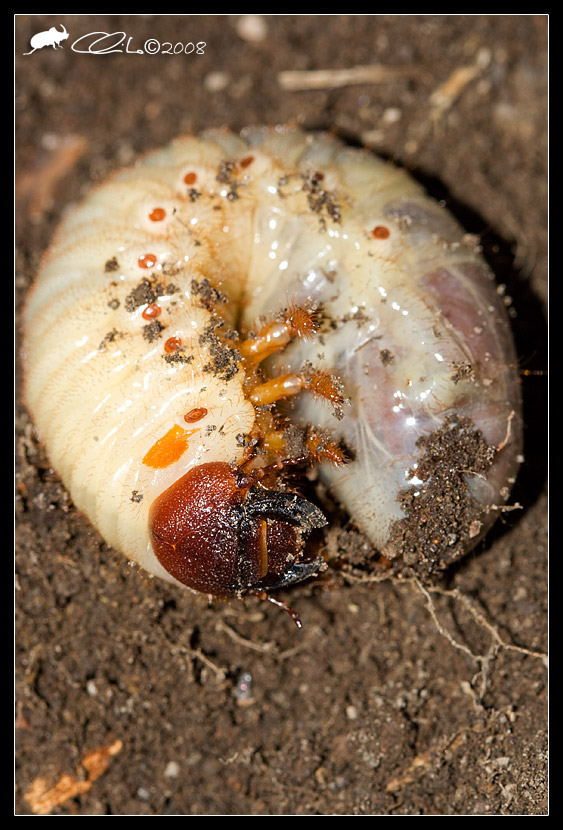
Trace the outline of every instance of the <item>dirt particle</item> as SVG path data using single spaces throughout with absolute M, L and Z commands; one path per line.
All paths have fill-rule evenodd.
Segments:
M 303 185 L 303 189 L 307 196 L 309 207 L 312 212 L 320 215 L 324 224 L 324 219 L 323 212 L 335 223 L 341 222 L 341 208 L 335 192 L 326 190 L 321 186 L 324 176 L 315 171 L 313 174 L 302 174 Z
M 210 361 L 203 366 L 203 371 L 212 373 L 221 380 L 230 380 L 239 370 L 239 364 L 241 360 L 241 356 L 239 351 L 225 344 L 219 336 L 215 333 L 214 329 L 222 323 L 214 320 L 199 338 L 200 345 L 207 346 L 210 358 Z
M 239 198 L 238 190 L 241 186 L 241 182 L 234 178 L 234 174 L 237 169 L 237 165 L 235 161 L 226 160 L 221 162 L 216 178 L 219 183 L 228 184 L 230 189 L 227 193 L 227 198 L 232 201 Z
M 119 264 L 117 259 L 115 256 L 106 261 L 104 268 L 105 272 L 109 273 L 114 272 L 119 269 Z
M 473 499 L 466 481 L 467 473 L 484 475 L 492 465 L 496 452 L 495 448 L 488 444 L 470 419 L 451 415 L 446 418 L 443 425 L 428 436 L 421 437 L 417 443 L 423 454 L 416 469 L 412 470 L 411 479 L 417 478 L 424 483 L 418 487 L 412 486 L 399 492 L 398 498 L 406 518 L 396 521 L 392 527 L 390 540 L 383 552 L 403 574 L 427 576 L 446 567 L 463 556 L 468 541 L 480 533 L 483 507 Z
M 103 350 L 107 348 L 108 344 L 112 343 L 119 337 L 123 337 L 123 334 L 118 331 L 117 329 L 113 328 L 112 330 L 108 331 L 100 343 L 98 347 L 99 350 Z
M 176 365 L 188 364 L 194 361 L 194 356 L 191 354 L 186 354 L 184 345 L 180 347 L 171 353 L 164 353 L 162 356 L 166 363 L 172 365 L 178 364 Z
M 152 305 L 160 297 L 167 295 L 172 295 L 178 291 L 177 287 L 171 283 L 166 285 L 160 282 L 156 282 L 152 281 L 147 278 L 143 278 L 131 292 L 125 297 L 125 307 L 127 311 L 134 312 L 138 307 Z
M 202 196 L 202 192 L 194 188 L 190 188 L 187 194 L 190 201 L 190 202 L 194 203 Z
M 209 280 L 205 278 L 201 280 L 192 280 L 190 288 L 193 295 L 199 298 L 201 306 L 211 311 L 217 303 L 227 303 L 227 296 L 220 291 L 212 286 Z
M 475 371 L 473 365 L 468 362 L 458 362 L 451 365 L 454 370 L 454 374 L 451 377 L 452 382 L 456 384 L 462 380 L 475 381 Z
M 142 327 L 142 336 L 147 342 L 151 343 L 158 339 L 161 335 L 162 331 L 166 328 L 158 319 L 156 319 L 146 325 Z

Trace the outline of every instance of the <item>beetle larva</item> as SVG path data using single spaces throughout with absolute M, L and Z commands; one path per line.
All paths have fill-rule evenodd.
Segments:
M 100 185 L 63 221 L 28 300 L 25 316 L 26 400 L 53 463 L 76 503 L 109 542 L 152 574 L 211 595 L 239 596 L 250 591 L 269 598 L 269 591 L 318 573 L 323 559 L 302 556 L 308 532 L 327 523 L 320 510 L 289 486 L 286 470 L 315 463 L 336 498 L 382 554 L 401 568 L 427 573 L 445 566 L 471 548 L 491 525 L 516 473 L 521 434 L 519 393 L 510 328 L 491 273 L 476 248 L 445 209 L 429 198 L 404 171 L 326 134 L 308 135 L 295 128 L 250 128 L 237 135 L 221 130 L 178 140 Z

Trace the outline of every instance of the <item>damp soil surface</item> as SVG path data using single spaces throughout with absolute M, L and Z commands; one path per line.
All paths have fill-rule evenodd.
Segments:
M 62 212 L 115 169 L 179 134 L 223 125 L 236 130 L 248 124 L 297 122 L 310 129 L 327 128 L 405 165 L 477 235 L 511 306 L 524 395 L 525 459 L 508 510 L 474 552 L 432 581 L 392 577 L 367 566 L 368 546 L 344 515 L 333 515 L 330 529 L 318 541 L 332 565 L 320 579 L 281 594 L 302 617 L 301 631 L 283 611 L 256 598 L 215 604 L 146 576 L 107 545 L 78 512 L 52 469 L 21 401 L 22 377 L 18 359 L 16 427 L 16 814 L 85 815 L 543 815 L 547 813 L 546 381 L 547 223 L 546 214 L 547 20 L 545 16 L 320 16 L 242 17 L 144 15 L 140 16 L 16 16 L 16 299 L 18 312 Z M 27 55 L 33 34 L 64 26 L 70 37 Z M 122 52 L 86 53 L 89 32 L 125 32 L 96 46 Z M 368 75 L 339 71 L 376 65 L 384 68 Z M 311 70 L 326 70 L 320 86 Z

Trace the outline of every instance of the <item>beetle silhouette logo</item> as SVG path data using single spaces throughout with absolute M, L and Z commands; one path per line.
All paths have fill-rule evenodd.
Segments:
M 61 24 L 63 32 L 58 31 L 55 27 L 52 27 L 48 30 L 37 33 L 30 39 L 31 51 L 23 54 L 27 55 L 31 54 L 38 49 L 51 45 L 53 48 L 62 47 L 61 42 L 69 37 L 69 34 L 63 24 Z

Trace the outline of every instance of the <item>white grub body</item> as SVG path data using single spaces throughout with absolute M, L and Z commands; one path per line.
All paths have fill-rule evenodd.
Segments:
M 25 318 L 26 400 L 51 459 L 78 508 L 85 513 L 109 543 L 153 574 L 174 581 L 154 556 L 148 532 L 148 514 L 154 499 L 192 468 L 212 460 L 240 464 L 245 456 L 244 439 L 255 426 L 256 411 L 244 392 L 245 370 L 232 362 L 219 371 L 210 332 L 219 313 L 227 330 L 250 331 L 291 303 L 322 309 L 322 325 L 315 339 L 298 338 L 272 360 L 271 371 L 300 371 L 306 363 L 329 370 L 341 380 L 349 403 L 339 421 L 327 403 L 304 391 L 294 400 L 290 416 L 297 422 L 327 428 L 344 441 L 354 459 L 341 467 L 319 466 L 335 497 L 380 551 L 389 551 L 391 531 L 404 516 L 398 492 L 425 486 L 416 476 L 420 438 L 442 427 L 448 414 L 470 419 L 491 447 L 502 447 L 485 473 L 466 470 L 463 478 L 481 511 L 474 528 L 462 530 L 464 550 L 490 526 L 514 479 L 520 447 L 520 407 L 514 352 L 506 314 L 489 269 L 457 223 L 404 172 L 368 153 L 349 148 L 333 137 L 283 128 L 249 128 L 240 135 L 219 131 L 181 139 L 115 175 L 64 219 L 28 300 Z M 179 459 L 159 469 L 143 463 L 152 447 L 172 430 L 193 430 Z M 146 279 L 162 312 L 151 329 L 143 313 L 152 298 L 151 291 L 137 306 L 131 298 Z M 164 344 L 172 337 L 181 338 L 180 360 L 167 359 Z M 218 289 L 228 302 L 206 305 L 202 285 Z M 208 413 L 191 426 L 183 417 L 197 407 Z M 149 254 L 155 261 L 148 269 L 138 263 Z M 166 214 L 158 221 L 149 218 L 156 207 Z

